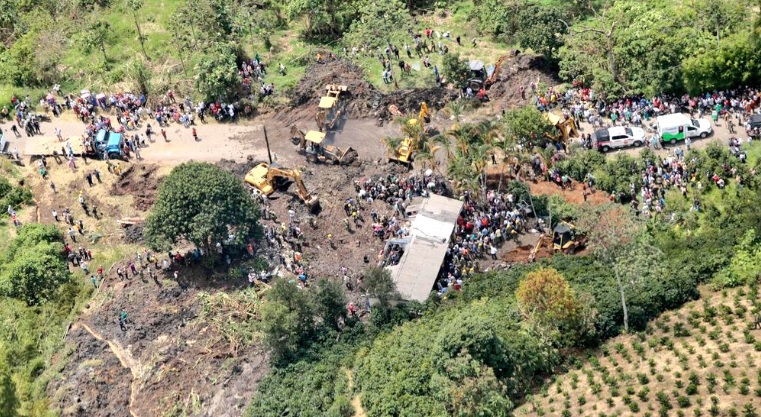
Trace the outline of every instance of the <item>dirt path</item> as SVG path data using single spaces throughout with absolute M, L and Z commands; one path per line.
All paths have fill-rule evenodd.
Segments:
M 81 322 L 73 324 L 72 329 L 75 329 L 81 326 L 85 330 L 97 340 L 107 343 L 111 351 L 117 358 L 123 367 L 130 370 L 133 380 L 130 385 L 131 389 L 129 401 L 129 413 L 134 417 L 140 417 L 133 411 L 132 406 L 135 402 L 136 398 L 136 384 L 142 377 L 142 370 L 139 362 L 133 358 L 132 354 L 123 348 L 116 342 L 106 339 L 99 333 L 86 324 Z

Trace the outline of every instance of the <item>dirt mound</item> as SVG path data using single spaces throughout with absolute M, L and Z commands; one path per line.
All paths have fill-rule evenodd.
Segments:
M 523 245 L 517 247 L 511 251 L 504 253 L 501 258 L 508 263 L 528 263 L 531 252 L 534 246 L 532 245 Z M 536 252 L 535 259 L 547 258 L 552 256 L 554 254 L 545 246 L 543 246 Z
M 322 64 L 316 63 L 306 69 L 305 74 L 292 92 L 290 98 L 293 106 L 300 106 L 325 95 L 325 87 L 330 84 L 348 85 L 349 98 L 364 98 L 370 92 L 375 90 L 371 84 L 363 79 L 363 74 L 362 69 L 344 58 Z
M 124 234 L 124 240 L 128 243 L 139 243 L 143 241 L 144 237 L 143 233 L 144 231 L 144 224 L 126 224 L 126 223 L 122 225 Z
M 562 82 L 547 67 L 547 63 L 542 55 L 534 54 L 519 54 L 504 61 L 500 69 L 497 80 L 490 88 L 488 93 L 491 101 L 496 111 L 530 103 L 530 83 L 543 84 L 547 86 L 554 86 Z M 525 89 L 525 98 L 522 98 L 520 90 L 522 85 Z
M 255 160 L 250 154 L 247 158 L 246 162 L 239 163 L 233 160 L 222 159 L 216 163 L 217 166 L 241 178 L 262 161 Z
M 130 195 L 134 196 L 133 207 L 142 211 L 148 211 L 152 206 L 155 201 L 157 193 L 159 180 L 156 174 L 159 166 L 150 164 L 152 165 L 132 165 L 122 174 L 120 179 L 112 187 L 111 193 L 118 196 Z
M 179 283 L 164 276 L 158 285 L 147 279 L 143 282 L 136 276 L 125 282 L 115 278 L 105 281 L 101 290 L 113 293 L 100 306 L 83 314 L 73 326 L 66 338 L 70 358 L 60 356 L 55 359 L 67 361 L 59 377 L 48 385 L 48 392 L 55 401 L 53 407 L 64 411 L 65 416 L 155 416 L 188 414 L 221 417 L 239 417 L 256 389 L 258 382 L 267 371 L 267 357 L 254 345 L 241 346 L 234 352 L 219 329 L 202 319 L 203 304 L 200 300 L 217 292 L 207 284 L 213 273 L 201 267 L 181 268 Z M 121 331 L 116 318 L 122 309 L 128 313 L 127 332 Z M 227 279 L 225 291 L 240 287 L 240 283 L 233 284 Z M 202 287 L 208 295 L 202 295 L 197 287 Z
M 404 113 L 413 111 L 417 113 L 421 102 L 426 101 L 432 108 L 440 108 L 458 96 L 458 91 L 443 88 L 407 89 L 384 93 L 375 89 L 375 87 L 364 79 L 362 69 L 345 59 L 339 59 L 323 64 L 314 64 L 307 69 L 304 76 L 291 94 L 291 102 L 294 107 L 315 103 L 321 97 L 325 95 L 325 87 L 330 84 L 346 85 L 348 89 L 346 96 L 346 113 L 353 117 L 361 117 L 376 116 L 378 112 L 384 113 L 390 104 L 394 104 Z

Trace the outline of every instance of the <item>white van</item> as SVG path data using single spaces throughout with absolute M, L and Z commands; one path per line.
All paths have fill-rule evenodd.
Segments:
M 712 133 L 712 128 L 709 121 L 704 119 L 692 119 L 686 115 L 678 113 L 665 115 L 656 118 L 656 125 L 657 133 L 663 143 L 675 142 L 679 140 L 683 140 L 687 137 L 696 137 L 705 138 Z
M 601 129 L 594 132 L 593 139 L 593 144 L 600 152 L 606 152 L 612 149 L 622 148 L 631 146 L 638 147 L 645 143 L 645 133 L 643 129 L 635 127 L 612 127 L 607 129 Z

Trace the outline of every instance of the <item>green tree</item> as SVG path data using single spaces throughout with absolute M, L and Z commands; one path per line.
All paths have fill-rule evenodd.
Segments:
M 316 314 L 320 316 L 326 326 L 340 331 L 339 324 L 341 319 L 346 317 L 346 307 L 348 300 L 346 295 L 340 282 L 328 279 L 322 279 L 318 281 L 313 289 L 313 299 Z
M 652 262 L 644 262 L 651 259 L 650 255 L 653 248 L 636 245 L 643 232 L 642 226 L 625 207 L 611 203 L 600 206 L 587 205 L 584 209 L 579 210 L 579 218 L 577 224 L 578 229 L 589 237 L 589 245 L 596 257 L 613 268 L 617 286 L 619 291 L 623 316 L 624 331 L 629 332 L 629 318 L 627 302 L 627 289 L 625 284 L 628 278 L 640 281 L 640 276 L 646 271 Z
M 547 135 L 553 135 L 555 129 L 546 117 L 534 106 L 524 106 L 509 110 L 504 114 L 505 137 L 506 143 L 512 143 L 519 144 L 526 148 L 533 146 L 543 146 L 548 140 Z
M 470 77 L 470 72 L 468 62 L 460 57 L 457 53 L 445 55 L 442 60 L 442 72 L 447 81 L 452 83 L 457 88 L 462 88 Z
M 275 281 L 271 290 L 267 292 L 266 301 L 261 308 L 261 324 L 264 337 L 264 343 L 271 354 L 274 363 L 285 364 L 297 358 L 297 353 L 307 345 L 311 338 L 315 328 L 314 316 L 314 305 L 307 291 L 300 289 L 294 284 L 282 279 Z
M 126 0 L 126 5 L 130 10 L 133 17 L 134 22 L 138 36 L 138 38 L 144 58 L 149 61 L 150 59 L 145 49 L 145 39 L 142 32 L 139 22 L 138 15 L 143 6 L 143 0 Z
M 349 45 L 366 45 L 372 47 L 380 47 L 389 43 L 391 34 L 405 28 L 409 20 L 409 16 L 400 0 L 389 0 L 384 2 L 380 2 L 372 0 L 360 0 L 356 1 L 357 16 L 353 21 L 345 38 Z
M 238 73 L 236 60 L 237 54 L 237 48 L 232 44 L 216 44 L 211 51 L 202 55 L 196 66 L 196 86 L 200 94 L 212 101 L 219 99 L 228 99 L 235 96 L 241 85 L 241 80 Z
M 30 305 L 39 305 L 52 299 L 61 285 L 71 281 L 71 275 L 65 261 L 62 256 L 63 248 L 61 235 L 53 225 L 46 226 L 33 224 L 21 228 L 17 237 L 11 243 L 5 257 L 0 273 L 0 294 L 21 300 Z
M 228 241 L 231 235 L 235 244 L 243 244 L 250 238 L 257 238 L 260 232 L 259 221 L 259 209 L 240 179 L 212 164 L 195 162 L 188 162 L 175 167 L 161 184 L 156 202 L 146 221 L 145 234 L 148 244 L 155 249 L 167 248 L 184 239 L 207 250 L 218 242 Z
M 521 22 L 520 27 L 515 35 L 516 41 L 524 48 L 529 48 L 543 55 L 550 62 L 554 61 L 558 50 L 563 44 L 563 35 L 567 32 L 567 28 L 561 21 L 565 15 L 559 8 L 536 5 L 527 5 L 520 8 L 517 15 L 518 20 Z
M 362 290 L 366 293 L 369 298 L 374 299 L 371 312 L 374 322 L 380 324 L 385 324 L 390 320 L 393 307 L 393 302 L 399 300 L 399 295 L 389 271 L 383 268 L 373 267 L 367 270 L 361 285 Z
M 83 45 L 86 51 L 96 48 L 101 52 L 103 59 L 103 64 L 104 68 L 108 68 L 109 62 L 106 50 L 106 44 L 111 30 L 109 22 L 99 20 L 92 23 L 84 34 Z

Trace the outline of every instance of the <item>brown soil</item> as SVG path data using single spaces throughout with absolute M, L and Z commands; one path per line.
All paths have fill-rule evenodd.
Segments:
M 582 185 L 577 183 L 574 184 L 574 189 L 570 190 L 565 190 L 551 182 L 540 181 L 535 183 L 529 182 L 528 183 L 532 194 L 539 195 L 560 195 L 568 202 L 574 204 L 581 204 L 584 202 Z M 595 191 L 587 196 L 587 201 L 594 204 L 604 204 L 609 201 L 607 195 L 601 191 Z
M 61 372 L 62 378 L 49 383 L 48 389 L 54 408 L 65 410 L 64 416 L 119 416 L 148 417 L 185 412 L 189 415 L 230 416 L 240 416 L 268 367 L 266 355 L 251 347 L 243 347 L 234 353 L 222 340 L 223 336 L 207 322 L 200 320 L 199 287 L 215 293 L 209 286 L 210 271 L 193 267 L 181 270 L 181 283 L 162 278 L 159 284 L 135 277 L 124 282 L 112 277 L 99 288 L 108 295 L 100 298 L 102 304 L 92 306 L 74 324 L 67 337 L 67 345 L 72 352 Z M 128 314 L 128 330 L 122 333 L 117 323 L 118 315 L 123 308 Z M 53 363 L 67 358 L 55 357 Z
M 530 103 L 530 83 L 541 84 L 548 86 L 555 86 L 561 82 L 551 71 L 547 70 L 545 60 L 541 55 L 531 54 L 519 54 L 505 60 L 501 66 L 497 81 L 490 88 L 488 93 L 495 112 Z M 520 91 L 522 85 L 526 91 L 523 99 Z
M 122 174 L 121 178 L 112 186 L 112 194 L 120 196 L 125 195 L 129 195 L 133 196 L 133 207 L 141 211 L 148 211 L 155 201 L 160 180 L 155 173 L 159 169 L 158 165 L 149 164 L 151 165 L 130 165 Z

